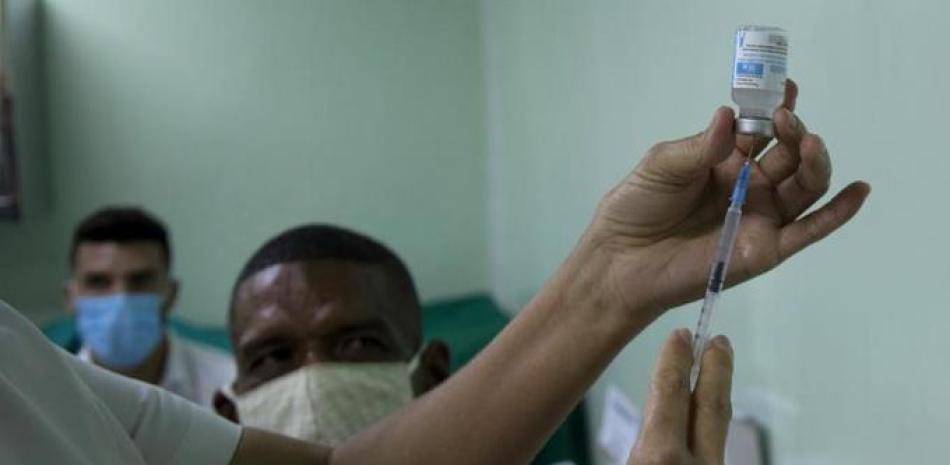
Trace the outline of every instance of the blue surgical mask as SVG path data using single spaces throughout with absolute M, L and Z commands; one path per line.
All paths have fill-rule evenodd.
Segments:
M 163 335 L 163 325 L 161 313 L 162 296 L 154 294 L 113 294 L 100 297 L 78 297 L 75 302 L 78 330 L 85 344 L 89 347 L 97 360 L 108 367 L 121 369 L 134 367 L 141 364 L 161 342 Z

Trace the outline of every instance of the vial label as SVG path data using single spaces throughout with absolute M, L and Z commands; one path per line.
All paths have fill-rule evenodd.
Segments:
M 736 36 L 735 65 L 733 71 L 733 88 L 770 90 L 782 92 L 786 78 L 786 67 L 788 44 L 786 36 L 780 32 L 772 31 L 760 31 L 738 30 Z

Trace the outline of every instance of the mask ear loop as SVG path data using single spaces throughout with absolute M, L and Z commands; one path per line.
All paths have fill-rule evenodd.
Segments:
M 231 402 L 235 405 L 237 405 L 237 396 L 233 390 L 233 382 L 231 383 L 227 383 L 223 385 L 219 388 L 220 393 Z
M 409 362 L 407 366 L 407 370 L 410 377 L 416 373 L 419 368 L 421 364 L 421 360 L 423 351 L 425 346 L 424 346 L 418 350 Z

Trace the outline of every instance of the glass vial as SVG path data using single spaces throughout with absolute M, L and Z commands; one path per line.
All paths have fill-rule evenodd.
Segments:
M 772 113 L 782 104 L 785 87 L 788 44 L 788 35 L 784 30 L 774 27 L 748 25 L 739 27 L 736 32 L 734 61 L 732 83 L 732 99 L 739 107 L 739 115 L 736 122 L 737 133 L 773 137 Z

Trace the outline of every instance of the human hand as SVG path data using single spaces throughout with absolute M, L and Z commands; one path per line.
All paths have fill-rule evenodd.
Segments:
M 733 185 L 741 166 L 748 157 L 755 158 L 770 140 L 733 134 L 734 114 L 730 108 L 719 108 L 705 132 L 681 140 L 661 143 L 652 148 L 633 172 L 618 186 L 605 196 L 580 245 L 599 256 L 605 303 L 646 318 L 637 325 L 644 325 L 667 309 L 701 297 Z M 827 149 L 821 138 L 809 132 L 793 112 L 798 91 L 796 84 L 790 79 L 786 87 L 785 105 L 773 114 L 777 141 L 753 167 L 745 206 L 727 279 L 727 284 L 735 284 L 765 272 L 840 227 L 856 214 L 870 191 L 870 186 L 862 182 L 852 183 L 819 209 L 807 215 L 801 216 L 826 193 L 830 184 L 831 164 Z
M 730 396 L 733 367 L 733 352 L 728 339 L 721 335 L 713 339 L 702 357 L 702 369 L 695 391 L 690 393 L 690 371 L 693 360 L 689 330 L 681 329 L 674 332 L 666 341 L 661 351 L 653 376 L 650 393 L 646 406 L 643 427 L 628 461 L 628 465 L 723 465 L 725 444 L 732 413 Z

